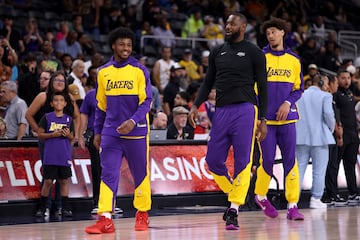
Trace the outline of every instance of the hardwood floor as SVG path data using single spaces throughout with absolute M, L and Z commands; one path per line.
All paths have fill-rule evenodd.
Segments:
M 200 213 L 194 214 L 159 216 L 150 217 L 150 227 L 148 231 L 144 232 L 138 232 L 134 231 L 134 218 L 127 218 L 113 219 L 116 227 L 116 232 L 112 234 L 91 235 L 84 233 L 84 228 L 89 225 L 94 224 L 95 220 L 54 222 L 45 223 L 10 225 L 0 227 L 0 239 L 14 240 L 29 239 L 54 239 L 58 240 L 83 239 L 91 240 L 96 239 L 124 239 L 128 240 L 133 239 L 139 240 L 146 239 L 188 240 L 193 239 L 199 240 L 202 239 L 210 240 L 214 239 L 225 240 L 245 239 L 280 240 L 314 239 L 318 240 L 329 239 L 339 240 L 352 239 L 360 239 L 360 207 L 342 207 L 342 208 L 314 209 L 300 209 L 305 216 L 305 221 L 291 221 L 286 219 L 286 210 L 279 211 L 279 216 L 275 219 L 266 218 L 261 211 L 248 211 L 239 213 L 239 220 L 240 230 L 236 231 L 226 231 L 224 227 L 225 224 L 222 219 L 222 213 L 208 213 L 204 214 Z

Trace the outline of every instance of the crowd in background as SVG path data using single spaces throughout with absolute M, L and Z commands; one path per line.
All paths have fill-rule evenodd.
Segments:
M 197 90 L 206 74 L 209 51 L 216 45 L 224 42 L 224 22 L 231 11 L 243 12 L 248 18 L 246 38 L 261 48 L 266 45 L 266 38 L 260 30 L 261 23 L 273 16 L 287 20 L 288 26 L 285 43 L 301 57 L 304 74 L 309 80 L 314 73 L 309 69 L 320 68 L 335 72 L 341 67 L 349 67 L 353 79 L 352 90 L 356 96 L 360 95 L 358 88 L 360 59 L 342 59 L 341 48 L 337 41 L 337 32 L 341 30 L 355 30 L 359 29 L 356 13 L 357 5 L 348 1 L 244 1 L 228 0 L 224 1 L 132 0 L 115 1 L 102 0 L 62 1 L 53 3 L 37 0 L 26 0 L 22 1 L 3 1 L 0 5 L 1 16 L 0 27 L 0 82 L 11 81 L 17 83 L 17 89 L 10 90 L 11 94 L 1 92 L 0 111 L 3 119 L 13 99 L 25 100 L 26 105 L 20 104 L 18 116 L 10 117 L 17 120 L 16 125 L 24 124 L 27 128 L 19 135 L 16 130 L 3 127 L 0 137 L 4 138 L 17 139 L 33 135 L 23 115 L 38 93 L 47 89 L 46 80 L 40 77 L 44 71 L 63 71 L 70 85 L 70 92 L 75 100 L 81 101 L 89 90 L 95 87 L 96 69 L 112 56 L 106 37 L 110 31 L 120 26 L 131 28 L 137 36 L 134 54 L 147 66 L 152 78 L 154 99 L 151 120 L 159 112 L 164 112 L 168 119 L 167 125 L 174 124 L 176 120 L 172 115 L 173 107 L 182 106 L 189 110 L 196 95 Z M 207 134 L 211 128 L 211 116 L 214 109 L 214 97 L 209 95 L 209 100 L 200 109 L 201 113 L 196 131 L 187 135 Z M 205 39 L 205 42 L 197 42 L 195 47 L 184 44 L 175 37 Z M 143 45 L 139 44 L 142 36 L 147 36 Z M 179 139 L 180 134 L 166 137 Z

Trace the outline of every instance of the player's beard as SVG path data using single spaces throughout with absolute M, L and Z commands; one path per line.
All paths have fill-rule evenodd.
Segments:
M 185 89 L 186 89 L 188 85 L 188 81 L 186 77 L 184 76 L 180 76 L 178 77 L 174 77 L 173 79 L 174 83 L 178 85 L 180 88 Z
M 240 35 L 240 30 L 237 31 L 233 33 L 229 36 L 225 36 L 225 41 L 229 43 L 233 43 Z

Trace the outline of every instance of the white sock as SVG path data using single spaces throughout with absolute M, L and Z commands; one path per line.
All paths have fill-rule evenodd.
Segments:
M 263 200 L 268 198 L 265 196 L 257 195 L 257 199 L 260 201 L 262 201 Z
M 297 203 L 288 203 L 288 209 L 292 208 L 297 207 Z
M 239 205 L 234 203 L 231 203 L 230 209 L 231 208 L 232 208 L 236 210 L 238 214 Z
M 99 215 L 103 216 L 107 217 L 105 218 L 111 219 L 112 217 L 110 212 L 104 212 Z

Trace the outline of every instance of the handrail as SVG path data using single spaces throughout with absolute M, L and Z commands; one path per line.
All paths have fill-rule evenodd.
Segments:
M 140 43 L 141 53 L 143 53 L 143 48 L 146 46 L 144 45 L 145 39 L 165 39 L 183 41 L 187 41 L 191 42 L 191 48 L 194 49 L 196 48 L 196 42 L 207 42 L 211 41 L 211 40 L 204 38 L 188 37 L 190 38 L 177 37 L 161 36 L 147 35 L 143 35 L 142 37 L 141 35 Z
M 319 71 L 322 73 L 324 73 L 331 76 L 336 76 L 336 73 L 327 69 L 320 67 L 318 67 Z
M 346 30 L 340 30 L 338 33 L 338 41 L 343 48 L 343 44 L 346 44 L 351 46 L 354 47 L 354 53 L 355 51 L 354 58 L 356 58 L 359 54 L 358 50 L 360 47 L 360 31 Z M 354 41 L 355 39 L 355 43 Z
M 350 53 L 350 57 L 355 59 L 357 57 L 358 53 L 358 48 L 357 44 L 351 41 L 342 39 L 338 41 L 342 49 L 342 55 L 346 55 L 343 50 L 345 49 L 349 51 Z M 359 39 L 360 41 L 360 38 Z

